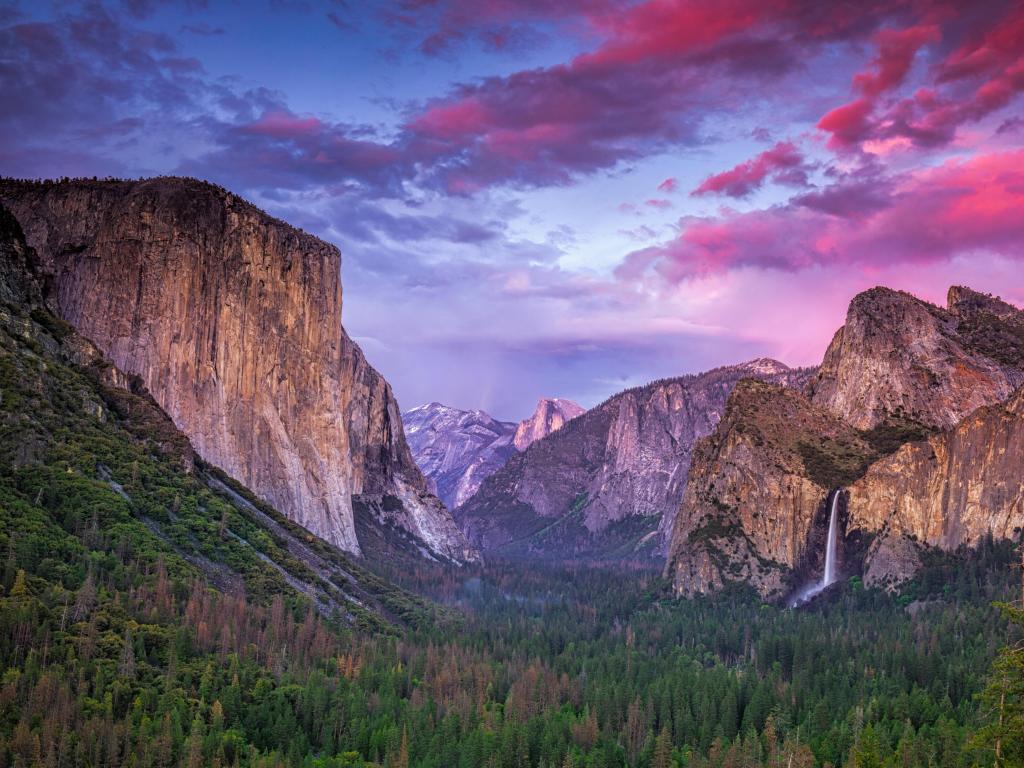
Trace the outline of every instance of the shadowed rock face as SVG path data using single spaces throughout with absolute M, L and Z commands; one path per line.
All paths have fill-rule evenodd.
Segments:
M 928 426 L 944 428 L 953 426 L 976 408 L 1005 400 L 1024 380 L 1024 314 L 1002 301 L 960 286 L 949 290 L 948 309 L 942 309 L 902 292 L 878 287 L 858 295 L 851 301 L 845 325 L 837 332 L 808 391 L 812 401 L 859 428 L 873 428 L 892 413 L 900 412 Z
M 497 421 L 481 410 L 463 411 L 436 403 L 431 403 L 404 412 L 402 416 L 406 435 L 414 457 L 435 492 L 449 508 L 454 508 L 473 495 L 485 478 L 500 468 L 516 451 L 512 441 L 517 426 L 513 423 Z
M 569 400 L 558 398 L 541 398 L 532 416 L 520 422 L 516 429 L 513 442 L 515 447 L 518 451 L 525 451 L 532 443 L 545 437 L 556 431 L 572 419 L 584 413 L 584 409 L 576 403 Z
M 205 460 L 219 466 L 305 528 L 350 552 L 359 553 L 352 512 L 353 497 L 401 499 L 401 521 L 437 555 L 461 560 L 474 555 L 442 505 L 429 493 L 404 440 L 399 410 L 387 383 L 369 364 L 341 326 L 340 255 L 336 248 L 270 217 L 234 195 L 196 180 L 166 178 L 135 182 L 75 182 L 39 184 L 6 181 L 0 184 L 0 198 L 14 213 L 38 253 L 48 280 L 47 299 L 56 312 L 92 340 L 121 370 L 137 375 Z
M 767 597 L 784 593 L 789 574 L 807 555 L 829 489 L 848 487 L 846 532 L 874 536 L 864 564 L 866 582 L 891 585 L 909 577 L 920 566 L 919 546 L 950 548 L 975 543 L 989 531 L 997 537 L 1016 537 L 1024 524 L 1024 452 L 1021 395 L 1024 365 L 1024 314 L 1007 303 L 966 288 L 950 288 L 947 310 L 938 308 L 904 293 L 876 288 L 854 298 L 845 325 L 836 335 L 818 372 L 802 395 L 751 383 L 738 386 L 716 431 L 695 450 L 689 483 L 673 534 L 666 571 L 681 594 L 715 591 L 731 580 L 750 583 Z
M 772 360 L 758 360 L 697 375 L 661 381 L 620 393 L 528 447 L 485 481 L 475 495 L 453 512 L 471 542 L 481 547 L 551 558 L 580 556 L 609 557 L 641 557 L 653 562 L 660 559 L 665 534 L 669 532 L 684 491 L 693 443 L 712 430 L 720 417 L 729 393 L 738 380 L 749 375 L 802 387 L 811 372 L 791 369 Z

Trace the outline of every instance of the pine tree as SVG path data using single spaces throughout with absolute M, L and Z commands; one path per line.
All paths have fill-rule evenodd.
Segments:
M 131 634 L 130 629 L 126 626 L 123 641 L 123 649 L 119 669 L 119 673 L 122 677 L 131 678 L 135 678 L 135 660 L 134 645 Z
M 666 724 L 662 728 L 655 742 L 654 750 L 651 762 L 651 768 L 671 768 L 672 764 L 672 748 L 671 735 Z
M 1004 646 L 993 663 L 987 685 L 980 697 L 987 712 L 988 722 L 975 736 L 972 744 L 991 753 L 997 768 L 1017 768 L 1024 765 L 1024 644 Z M 1002 603 L 999 607 L 1012 624 L 1024 629 L 1024 611 Z
M 15 579 L 10 592 L 10 596 L 15 598 L 27 596 L 26 575 L 24 569 L 18 569 Z

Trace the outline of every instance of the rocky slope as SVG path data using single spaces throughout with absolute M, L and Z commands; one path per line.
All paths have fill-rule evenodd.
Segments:
M 812 400 L 858 428 L 871 428 L 897 411 L 926 425 L 943 428 L 953 426 L 976 408 L 1005 400 L 1024 380 L 1024 315 L 1006 303 L 960 286 L 949 290 L 947 309 L 940 308 L 903 292 L 878 287 L 858 295 L 850 305 L 845 325 L 837 332 L 808 391 Z
M 517 425 L 511 422 L 500 422 L 481 410 L 463 411 L 434 402 L 404 412 L 402 416 L 406 437 L 415 460 L 430 483 L 433 491 L 450 509 L 454 509 L 474 494 L 484 479 L 499 469 L 516 451 L 513 441 Z
M 723 368 L 698 375 L 665 380 L 623 392 L 574 419 L 553 434 L 530 445 L 526 451 L 512 457 L 504 467 L 485 480 L 477 493 L 453 513 L 472 543 L 483 548 L 553 558 L 580 556 L 642 557 L 652 561 L 660 556 L 664 533 L 668 532 L 684 490 L 693 443 L 713 429 L 724 409 L 727 396 L 739 379 L 751 376 L 802 387 L 811 372 L 791 369 L 772 360 L 757 360 L 742 365 Z
M 912 573 L 918 562 L 916 542 L 948 549 L 974 542 L 990 531 L 997 536 L 1013 536 L 1022 524 L 1020 508 L 1024 454 L 1019 443 L 1019 394 L 1001 406 L 1021 384 L 1024 367 L 1024 314 L 1007 303 L 965 288 L 951 288 L 945 310 L 904 293 L 877 288 L 853 298 L 844 327 L 836 335 L 819 370 L 802 395 L 750 385 L 738 387 L 719 427 L 695 452 L 690 482 L 674 528 L 666 571 L 680 594 L 714 591 L 729 582 L 749 582 L 765 596 L 782 596 L 803 574 L 819 570 L 825 525 L 824 503 L 831 488 L 851 487 L 842 505 L 845 542 L 851 546 L 873 538 L 863 566 L 869 583 L 891 583 Z
M 360 551 L 353 520 L 353 499 L 367 505 L 389 522 L 414 534 L 433 555 L 462 561 L 475 556 L 442 504 L 430 494 L 405 442 L 398 406 L 386 381 L 372 368 L 341 326 L 340 256 L 337 249 L 264 214 L 255 207 L 222 189 L 190 179 L 163 178 L 136 182 L 77 181 L 58 183 L 0 182 L 0 200 L 12 210 L 40 257 L 50 307 L 101 349 L 121 370 L 137 376 L 205 460 L 220 467 L 307 529 L 353 554 Z
M 533 443 L 551 434 L 559 429 L 572 419 L 584 413 L 585 409 L 574 402 L 566 399 L 556 398 L 540 398 L 533 414 L 519 423 L 515 431 L 513 442 L 515 448 L 519 451 L 524 451 Z

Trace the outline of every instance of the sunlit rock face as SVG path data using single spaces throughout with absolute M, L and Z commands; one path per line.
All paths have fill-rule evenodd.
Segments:
M 431 495 L 406 446 L 398 406 L 386 381 L 373 369 L 343 329 L 340 254 L 336 248 L 271 217 L 224 189 L 189 179 L 165 178 L 136 182 L 1 183 L 0 198 L 14 212 L 46 271 L 48 303 L 127 373 L 136 374 L 205 460 L 220 467 L 310 531 L 350 552 L 359 553 L 352 512 L 353 498 L 399 498 L 403 509 L 398 521 L 438 556 L 459 560 L 475 556 L 444 507 Z
M 953 428 L 935 434 L 924 441 L 909 443 L 892 455 L 873 464 L 864 476 L 849 488 L 849 528 L 877 532 L 884 539 L 901 539 L 951 550 L 963 544 L 974 545 L 989 532 L 996 538 L 1017 538 L 1024 525 L 1024 387 L 1005 402 L 976 410 Z M 869 583 L 897 583 L 912 575 L 917 566 L 913 559 L 892 557 L 886 550 L 868 554 Z M 908 545 L 887 544 L 887 550 L 907 551 Z
M 673 533 L 666 572 L 681 595 L 716 591 L 732 581 L 752 584 L 764 596 L 778 596 L 795 585 L 787 582 L 796 565 L 816 562 L 824 499 L 831 488 L 848 487 L 844 532 L 871 541 L 860 569 L 869 585 L 894 586 L 920 568 L 920 548 L 930 546 L 951 550 L 986 536 L 1016 538 L 1024 524 L 1024 446 L 1022 442 L 1021 385 L 1024 366 L 1024 313 L 1001 300 L 961 287 L 953 287 L 944 310 L 904 293 L 878 288 L 857 296 L 850 304 L 846 325 L 837 333 L 818 372 L 802 394 L 745 382 L 738 386 L 716 431 L 695 449 L 689 483 Z
M 533 414 L 528 418 L 520 422 L 516 429 L 513 441 L 515 448 L 519 451 L 524 451 L 533 443 L 551 434 L 559 429 L 572 419 L 582 414 L 586 410 L 571 400 L 559 398 L 541 398 Z
M 800 387 L 806 383 L 811 371 L 790 369 L 776 361 L 761 359 L 692 376 L 663 380 L 622 392 L 567 423 L 561 429 L 533 443 L 481 484 L 480 490 L 453 513 L 472 543 L 486 549 L 502 550 L 541 557 L 637 558 L 659 562 L 685 487 L 694 442 L 712 430 L 724 411 L 726 399 L 738 380 L 750 376 Z
M 798 391 L 753 380 L 743 380 L 735 387 L 724 416 L 713 433 L 697 443 L 689 479 L 671 539 L 666 572 L 678 594 L 688 596 L 716 591 L 732 581 L 750 584 L 765 597 L 781 597 L 788 587 L 785 576 L 807 553 L 814 522 L 825 523 L 825 500 L 834 481 L 807 457 L 834 453 L 848 458 L 854 464 L 872 450 L 856 429 L 811 403 Z
M 858 428 L 872 428 L 897 411 L 926 425 L 943 428 L 953 426 L 976 408 L 1005 400 L 1024 380 L 1024 314 L 1002 301 L 960 286 L 949 290 L 947 309 L 934 306 L 906 293 L 879 287 L 858 295 L 850 304 L 845 325 L 837 332 L 808 391 L 812 400 Z
M 402 415 L 406 436 L 414 457 L 433 490 L 451 510 L 473 495 L 485 478 L 497 471 L 516 451 L 513 441 L 517 425 L 511 422 L 500 422 L 481 410 L 466 411 L 453 408 L 435 402 L 406 411 Z

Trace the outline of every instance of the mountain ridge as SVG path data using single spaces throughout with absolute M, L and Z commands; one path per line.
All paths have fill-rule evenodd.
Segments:
M 485 550 L 500 549 L 541 557 L 638 557 L 646 562 L 657 560 L 681 497 L 693 442 L 712 428 L 724 406 L 726 394 L 741 377 L 753 375 L 786 380 L 802 387 L 811 373 L 804 369 L 791 369 L 776 361 L 760 358 L 735 366 L 725 366 L 702 373 L 660 380 L 617 393 L 511 459 L 481 485 L 480 490 L 453 513 L 472 543 Z
M 758 399 L 739 386 L 730 398 L 727 418 L 697 447 L 689 485 L 677 516 L 665 572 L 681 596 L 716 591 L 735 581 L 750 582 L 763 596 L 778 598 L 797 586 L 791 579 L 821 558 L 809 542 L 822 540 L 827 519 L 822 510 L 829 492 L 845 487 L 841 540 L 863 555 L 863 562 L 847 562 L 846 573 L 863 571 L 868 583 L 892 585 L 910 577 L 920 565 L 919 550 L 926 545 L 948 550 L 986 535 L 1018 536 L 1024 524 L 1021 438 L 1020 383 L 1024 376 L 1024 312 L 1001 300 L 960 286 L 950 288 L 945 309 L 906 293 L 878 287 L 857 295 L 850 303 L 846 324 L 837 332 L 817 373 L 800 393 L 784 393 L 776 388 Z M 766 518 L 776 525 L 766 528 L 758 521 Z M 707 536 L 694 535 L 713 523 Z

